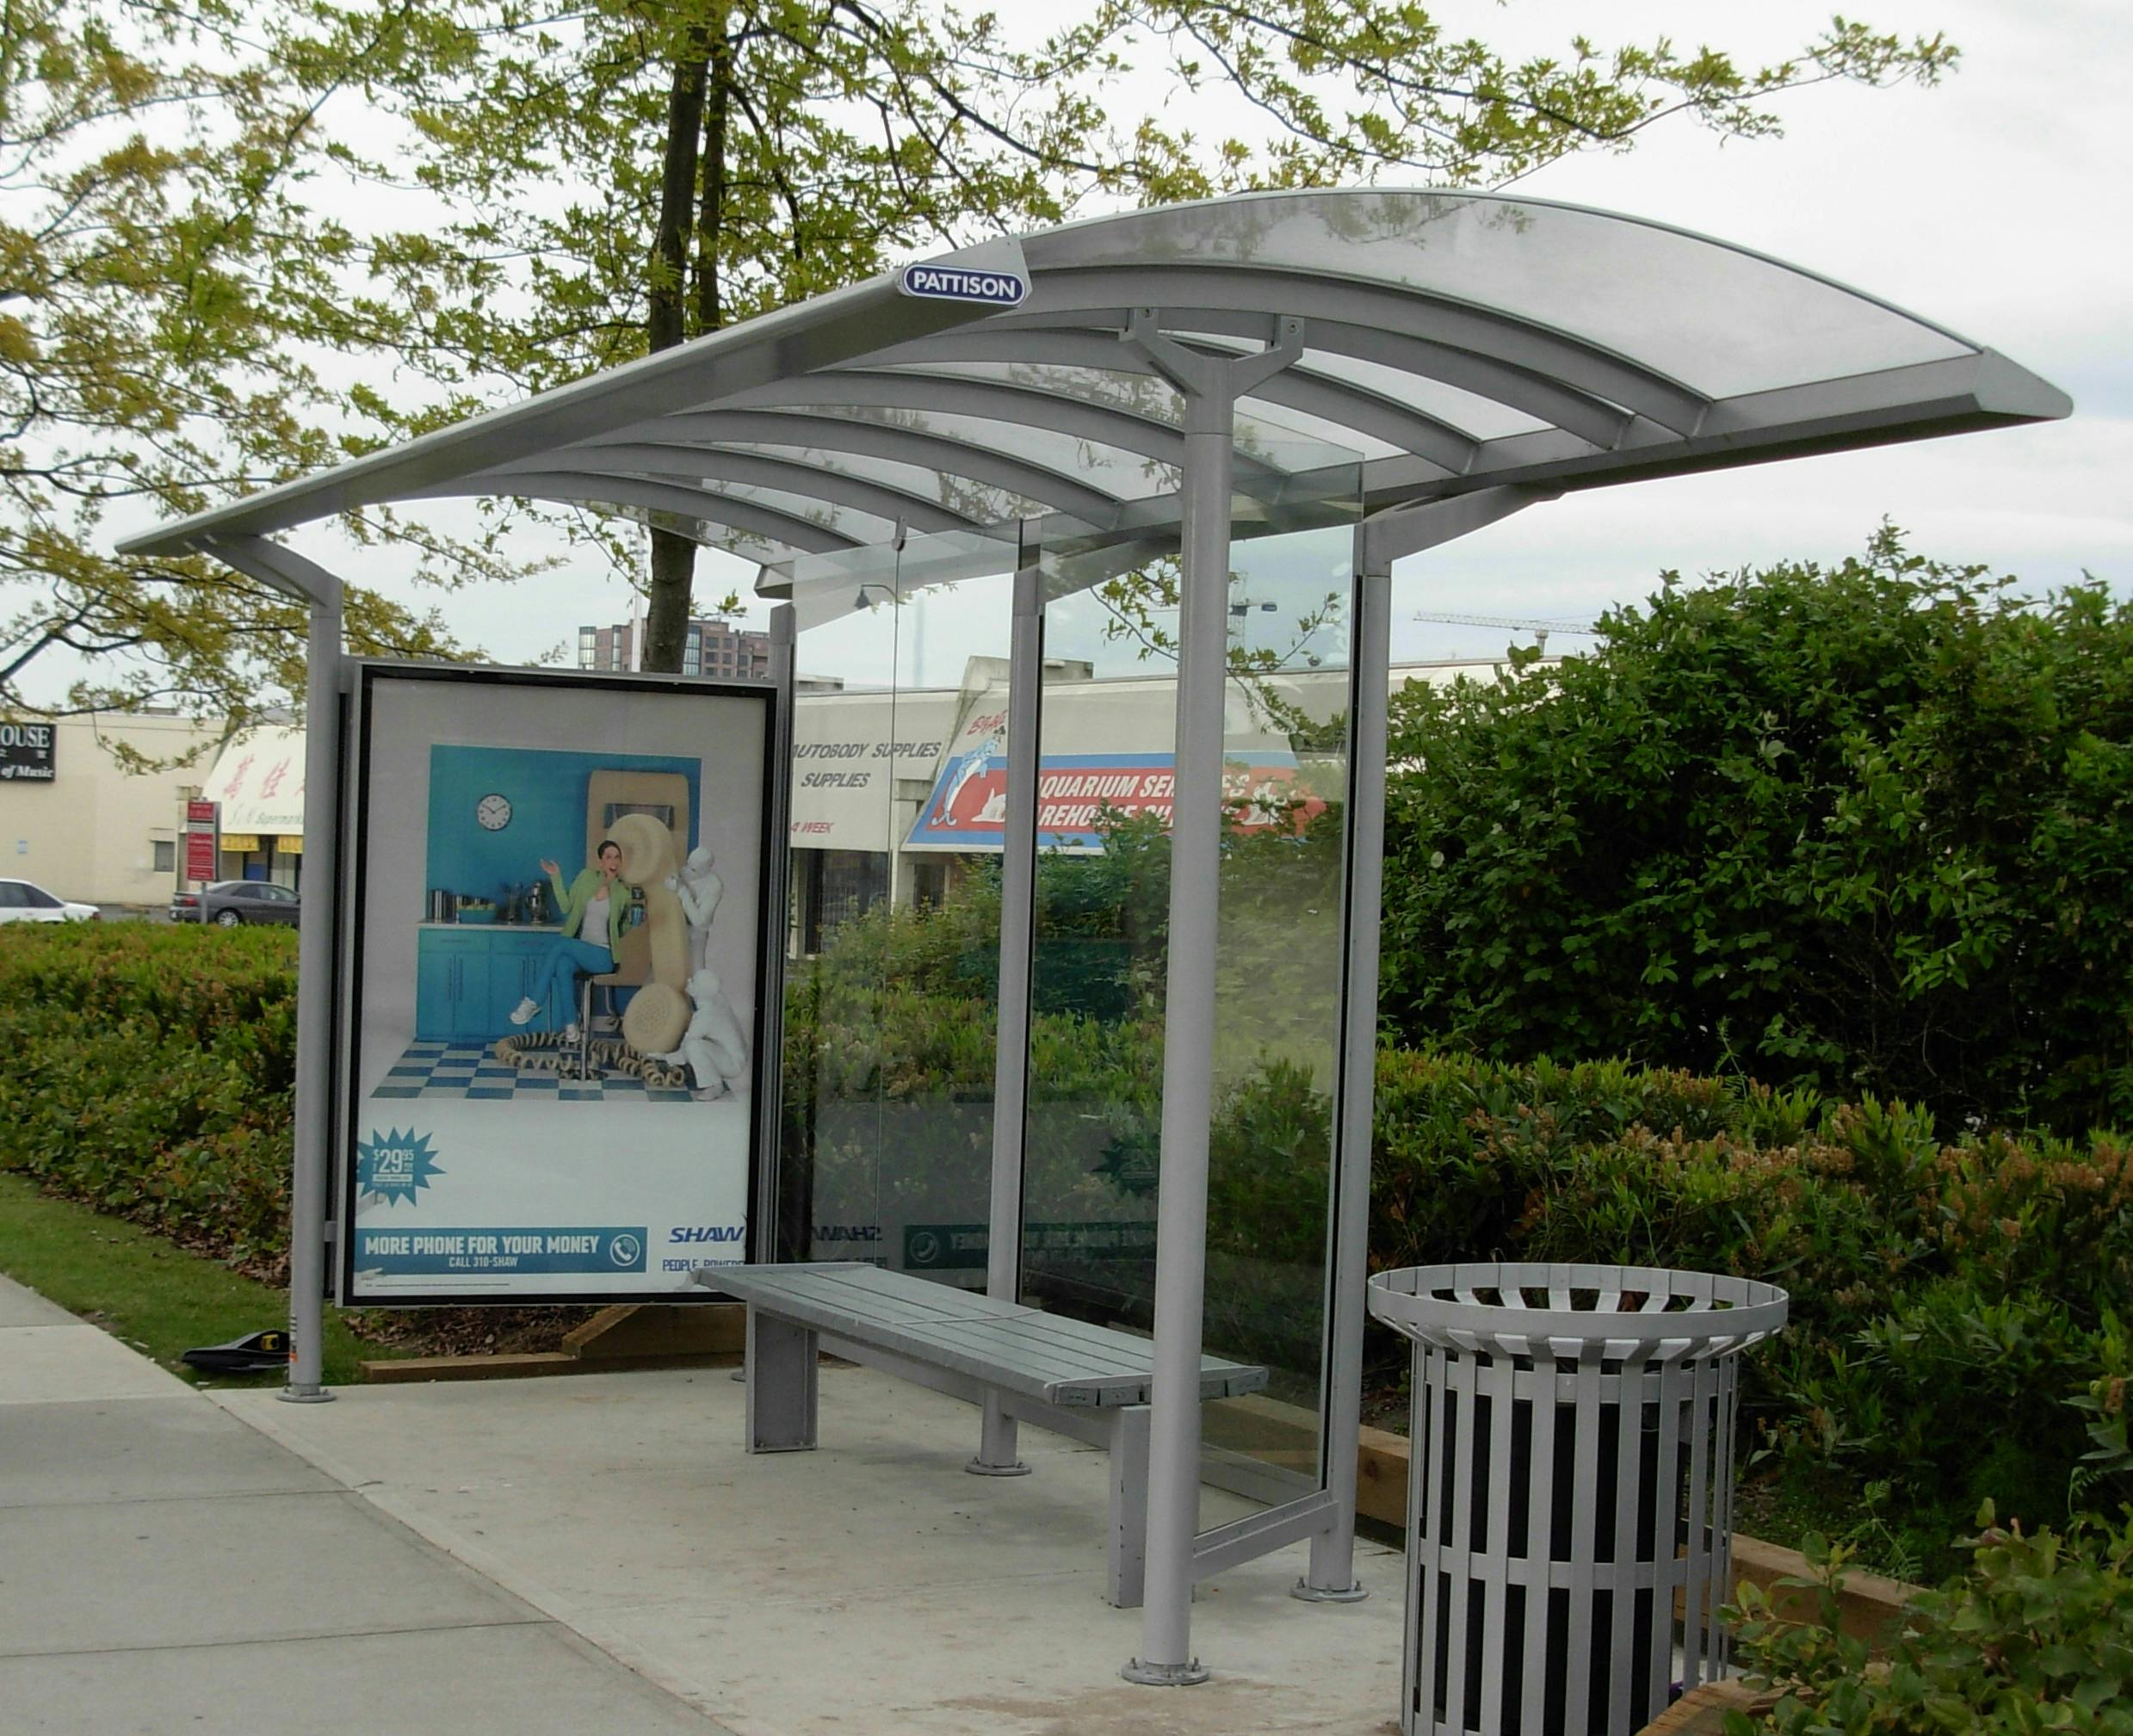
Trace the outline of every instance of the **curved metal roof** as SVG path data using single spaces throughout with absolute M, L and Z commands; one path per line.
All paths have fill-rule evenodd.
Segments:
M 911 293 L 912 267 L 782 311 L 129 541 L 127 553 L 207 550 L 372 504 L 455 496 L 522 497 L 675 516 L 702 541 L 769 566 L 927 534 L 1061 514 L 1104 533 L 1173 522 L 1183 441 L 1178 395 L 1122 337 L 1135 310 L 1153 310 L 1157 329 L 1208 354 L 1249 355 L 1273 343 L 1278 319 L 1303 319 L 1303 354 L 1238 404 L 1236 487 L 1273 502 L 1361 473 L 1365 512 L 1516 484 L 1553 491 L 2068 415 L 2067 396 L 1991 350 L 1869 296 L 1751 251 L 1641 219 L 1520 197 L 1457 192 L 1363 189 L 1257 194 L 1105 217 L 921 263 L 1023 279 L 1027 297 L 1009 307 Z

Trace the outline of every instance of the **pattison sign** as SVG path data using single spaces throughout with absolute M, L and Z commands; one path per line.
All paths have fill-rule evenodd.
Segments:
M 1028 295 L 1028 280 L 1015 273 L 916 263 L 903 269 L 899 283 L 905 294 L 923 298 L 968 302 L 1005 307 L 1018 306 Z

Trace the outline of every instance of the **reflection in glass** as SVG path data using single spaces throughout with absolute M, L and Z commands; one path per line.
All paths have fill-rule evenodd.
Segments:
M 803 604 L 799 669 L 826 669 L 819 651 L 857 631 L 886 653 L 881 683 L 805 695 L 796 707 L 792 819 L 796 898 L 787 1006 L 782 1178 L 788 1228 L 783 1257 L 867 1261 L 968 1287 L 982 1286 L 990 1171 L 998 910 L 997 868 L 986 855 L 912 849 L 912 835 L 940 781 L 944 748 L 997 687 L 1004 696 L 1014 541 L 958 532 L 806 565 L 794 572 L 794 600 Z
M 1357 468 L 1321 450 L 1284 465 L 1326 479 L 1310 497 L 1283 504 L 1240 496 L 1233 508 L 1241 529 L 1267 533 L 1235 542 L 1231 557 L 1224 802 L 1230 819 L 1219 884 L 1215 1110 L 1211 1133 L 1205 1350 L 1269 1369 L 1264 1393 L 1206 1406 L 1203 1424 L 1209 1481 L 1273 1502 L 1315 1489 L 1339 1004 L 1348 655 Z M 1038 821 L 1040 847 L 1023 1254 L 1023 1300 L 1147 1331 L 1153 1321 L 1170 871 L 1178 570 L 1174 541 L 1128 547 L 1094 534 L 1059 537 L 1042 551 L 1047 605 Z

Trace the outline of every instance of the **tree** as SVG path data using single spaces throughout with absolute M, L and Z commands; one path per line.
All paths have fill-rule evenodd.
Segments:
M 1790 60 L 1751 71 L 1717 51 L 1654 45 L 1513 63 L 1409 5 L 1378 0 L 1089 0 L 1024 38 L 988 14 L 906 0 L 18 0 L 0 12 L 0 576 L 22 600 L 0 627 L 0 707 L 33 709 L 24 679 L 53 648 L 130 654 L 73 689 L 72 707 L 174 698 L 240 720 L 292 687 L 301 644 L 294 609 L 207 561 L 117 561 L 103 553 L 117 516 L 191 510 L 872 274 L 900 256 L 1116 205 L 1379 176 L 1499 183 L 1578 149 L 1628 149 L 1648 126 L 1680 114 L 1736 137 L 1775 133 L 1772 96 L 1821 79 L 1935 82 L 1957 59 L 1941 37 L 1907 40 L 1840 22 Z M 352 534 L 411 542 L 440 584 L 512 576 L 503 506 L 478 536 L 448 540 L 385 511 L 350 516 Z M 652 526 L 652 662 L 677 667 L 696 554 L 677 525 Z M 352 591 L 349 620 L 356 648 L 449 653 L 442 627 Z M 1226 92 L 1253 118 L 1257 137 L 1203 137 L 1184 120 Z M 549 513 L 549 521 L 631 565 L 634 539 L 585 513 Z
M 1608 615 L 1599 650 L 1549 669 L 1530 656 L 1495 683 L 1407 687 L 1395 701 L 1389 781 L 1384 1003 L 1404 1040 L 1443 1039 L 1507 1061 L 1607 1056 L 1918 1102 L 1951 1128 L 1969 1120 L 2038 1124 L 2068 1134 L 2133 1122 L 2133 904 L 2124 868 L 2133 849 L 2133 608 L 2093 583 L 2025 602 L 1982 569 L 1924 560 L 1885 528 L 1863 555 L 1833 568 L 1790 563 L 1686 589 L 1673 579 L 1643 608 Z
M 333 256 L 300 184 L 321 151 L 314 119 L 337 86 L 324 68 L 307 77 L 249 40 L 246 9 L 219 0 L 16 0 L 0 11 L 0 582 L 9 592 L 0 621 L 0 713 L 122 707 L 176 701 L 241 725 L 265 697 L 301 692 L 302 610 L 212 560 L 117 561 L 107 553 L 114 513 L 183 510 L 327 463 L 352 448 L 335 429 L 336 395 L 313 367 L 320 340 L 310 308 L 331 290 Z M 453 648 L 439 625 L 357 590 L 349 596 L 349 629 L 357 649 L 434 655 Z M 57 706 L 31 704 L 23 678 L 58 647 L 102 659 Z M 437 545 L 439 560 L 458 565 L 470 552 Z M 356 527 L 366 534 L 392 528 L 374 515 Z
M 375 312 L 412 361 L 454 387 L 487 377 L 535 390 L 878 272 L 900 254 L 1056 221 L 1090 205 L 1165 202 L 1251 187 L 1328 184 L 1396 170 L 1457 182 L 1512 180 L 1576 149 L 1627 149 L 1648 126 L 1679 114 L 1737 137 L 1776 132 L 1772 96 L 1821 79 L 1935 81 L 1956 59 L 1944 38 L 1903 40 L 1840 22 L 1796 58 L 1753 71 L 1707 48 L 1685 54 L 1667 42 L 1604 53 L 1580 38 L 1565 58 L 1512 64 L 1476 40 L 1453 39 L 1421 8 L 1376 0 L 1097 0 L 1048 33 L 1017 40 L 996 15 L 901 0 L 593 0 L 565 10 L 512 0 L 456 0 L 415 14 L 397 0 L 373 0 L 348 12 L 324 57 L 339 65 L 362 40 L 365 93 L 412 124 L 414 179 L 452 204 L 452 220 L 385 244 L 378 263 L 397 293 Z M 678 670 L 696 553 L 682 526 L 652 521 L 646 663 Z M 1179 93 L 1241 97 L 1264 136 L 1207 139 L 1170 117 Z M 1136 66 L 1160 67 L 1159 101 L 1130 95 Z M 391 302 L 435 308 L 434 316 L 397 324 Z

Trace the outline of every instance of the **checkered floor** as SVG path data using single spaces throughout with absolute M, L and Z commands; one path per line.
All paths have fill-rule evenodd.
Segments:
M 516 1068 L 496 1060 L 491 1045 L 419 1041 L 411 1044 L 371 1095 L 374 1099 L 462 1099 L 466 1100 L 595 1102 L 611 1100 L 686 1103 L 692 1100 L 687 1090 L 648 1089 L 640 1078 L 614 1072 L 592 1080 L 563 1079 L 552 1072 Z

